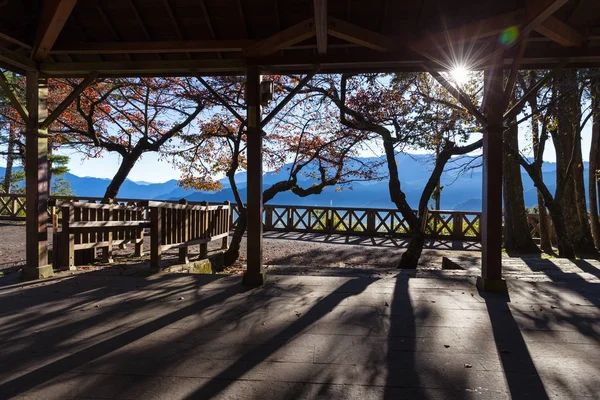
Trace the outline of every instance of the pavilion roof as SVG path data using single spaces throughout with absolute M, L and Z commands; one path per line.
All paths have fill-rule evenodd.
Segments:
M 596 0 L 471 0 L 457 1 L 435 0 L 406 1 L 382 0 L 49 0 L 2 0 L 0 4 L 0 66 L 20 72 L 35 68 L 46 76 L 81 76 L 96 70 L 102 75 L 146 75 L 233 74 L 244 73 L 247 66 L 259 66 L 268 72 L 288 71 L 301 73 L 313 70 L 317 64 L 322 72 L 416 71 L 433 60 L 442 65 L 465 61 L 472 68 L 484 67 L 496 49 L 503 31 L 514 26 L 529 34 L 521 64 L 521 68 L 546 68 L 565 62 L 578 67 L 600 67 L 600 1 Z M 507 47 L 503 60 L 509 64 L 519 51 L 519 45 Z

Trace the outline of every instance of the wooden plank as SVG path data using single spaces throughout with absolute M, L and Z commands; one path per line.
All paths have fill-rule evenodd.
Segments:
M 523 19 L 525 14 L 525 10 L 517 10 L 517 11 L 506 13 L 483 19 L 441 32 L 438 32 L 421 39 L 408 44 L 410 48 L 418 52 L 434 49 L 464 42 L 469 43 L 481 39 L 499 35 L 508 27 L 520 24 Z
M 162 216 L 162 209 L 158 207 L 153 207 L 150 209 L 151 223 L 151 249 L 150 266 L 153 271 L 159 271 L 160 267 L 163 243 L 162 239 L 163 235 L 162 234 L 163 225 Z
M 6 48 L 0 47 L 0 61 L 9 66 L 18 70 L 18 72 L 25 71 L 36 71 L 37 67 L 36 63 L 30 59 L 18 53 L 13 51 Z
M 568 0 L 532 0 L 527 3 L 526 12 L 526 21 L 521 30 L 521 35 L 526 36 L 533 30 L 537 28 L 540 24 L 546 20 L 560 8 L 568 2 Z
M 256 41 L 248 40 L 178 40 L 174 41 L 155 41 L 133 42 L 99 42 L 101 43 L 88 42 L 65 44 L 57 47 L 51 51 L 51 54 L 66 54 L 70 55 L 83 54 L 127 54 L 184 53 L 241 52 L 246 48 L 256 43 Z
M 392 51 L 398 49 L 398 46 L 396 41 L 388 37 L 347 22 L 333 17 L 328 17 L 328 32 L 331 36 L 362 46 L 379 51 Z
M 109 221 L 90 221 L 82 220 L 84 221 L 74 222 L 70 225 L 71 229 L 84 231 L 85 230 L 104 229 L 115 228 L 150 227 L 150 221 L 145 220 L 141 221 Z
M 552 16 L 550 16 L 544 21 L 542 23 L 535 27 L 535 31 L 563 46 L 572 47 L 577 47 L 583 45 L 586 40 L 586 37 L 571 27 Z
M 328 31 L 327 8 L 327 0 L 314 0 L 313 2 L 314 12 L 315 30 L 317 46 L 317 50 L 318 54 L 327 54 L 327 39 Z
M 252 57 L 269 55 L 290 46 L 301 42 L 315 36 L 314 23 L 314 19 L 312 18 L 301 22 L 291 27 L 277 33 L 250 46 L 245 49 L 245 54 Z
M 77 2 L 77 0 L 45 0 L 44 7 L 38 27 L 36 40 L 32 52 L 32 58 L 37 61 L 42 61 L 49 55 L 52 48 Z

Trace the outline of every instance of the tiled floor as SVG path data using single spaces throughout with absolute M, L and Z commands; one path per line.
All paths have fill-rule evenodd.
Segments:
M 198 398 L 253 399 L 405 399 L 600 398 L 600 270 L 591 262 L 584 273 L 565 271 L 546 263 L 534 273 L 548 277 L 544 280 L 510 275 L 510 297 L 480 294 L 472 283 L 474 278 L 443 271 L 427 273 L 427 277 L 406 273 L 381 277 L 287 276 L 270 275 L 268 284 L 255 290 L 242 287 L 239 276 L 166 274 L 149 277 L 117 268 L 62 276 L 38 283 L 12 283 L 10 277 L 0 278 L 0 397 L 55 399 L 82 398 L 154 399 Z

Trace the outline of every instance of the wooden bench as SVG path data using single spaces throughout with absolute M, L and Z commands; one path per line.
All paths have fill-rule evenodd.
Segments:
M 150 226 L 150 222 L 146 219 L 147 213 L 144 207 L 132 205 L 100 204 L 92 203 L 64 202 L 59 204 L 62 216 L 61 221 L 61 230 L 55 236 L 53 246 L 54 264 L 61 269 L 73 269 L 78 263 L 75 256 L 77 251 L 90 250 L 93 259 L 95 255 L 95 250 L 99 248 L 103 250 L 103 262 L 111 263 L 113 247 L 130 243 L 135 244 L 135 256 L 139 257 L 143 256 L 144 229 Z M 84 257 L 83 263 L 90 263 L 89 257 Z
M 144 204 L 148 209 L 150 214 L 151 256 L 151 270 L 160 270 L 162 252 L 174 248 L 179 248 L 179 262 L 188 264 L 188 248 L 193 245 L 199 245 L 200 257 L 206 257 L 208 252 L 208 242 L 222 239 L 222 249 L 227 249 L 229 244 L 230 216 L 230 202 L 217 205 L 209 205 L 205 201 L 199 205 L 179 204 L 164 202 L 149 201 Z

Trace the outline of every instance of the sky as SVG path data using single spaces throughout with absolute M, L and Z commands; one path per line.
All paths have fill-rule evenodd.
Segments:
M 120 156 L 114 153 L 110 154 L 105 154 L 103 158 L 95 159 L 82 158 L 81 153 L 67 152 L 62 153 L 71 155 L 69 166 L 70 172 L 78 176 L 86 176 L 102 178 L 111 178 L 116 172 L 119 166 L 120 160 Z M 156 183 L 164 182 L 173 179 L 178 179 L 180 174 L 171 164 L 164 160 L 160 160 L 157 153 L 146 153 L 138 162 L 130 173 L 129 178 L 134 181 L 140 181 Z M 584 161 L 588 161 L 591 141 L 591 122 L 584 127 L 582 134 L 582 149 Z M 549 139 L 544 156 L 544 161 L 554 162 L 555 158 L 554 147 Z M 365 152 L 362 156 L 369 157 L 376 155 L 380 155 L 372 152 Z M 524 135 L 520 135 L 520 141 L 524 142 Z

